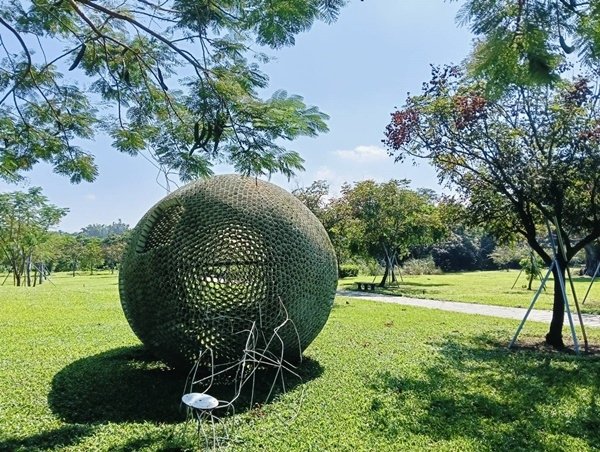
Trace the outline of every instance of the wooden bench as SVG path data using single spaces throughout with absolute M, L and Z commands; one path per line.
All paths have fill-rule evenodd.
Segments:
M 373 291 L 375 290 L 376 283 L 370 282 L 356 282 L 357 286 L 357 289 L 361 291 L 366 291 L 370 290 Z

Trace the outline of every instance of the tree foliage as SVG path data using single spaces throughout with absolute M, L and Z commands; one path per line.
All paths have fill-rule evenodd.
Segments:
M 94 237 L 98 238 L 105 239 L 111 236 L 119 236 L 125 233 L 130 230 L 129 225 L 124 223 L 119 218 L 119 220 L 110 224 L 90 224 L 86 226 L 81 229 L 81 234 L 87 237 Z
M 34 252 L 48 237 L 48 229 L 57 224 L 63 216 L 67 213 L 68 209 L 60 208 L 48 203 L 48 199 L 42 194 L 41 187 L 32 187 L 27 193 L 21 192 L 4 193 L 0 194 L 0 251 L 3 257 L 8 263 L 17 286 L 21 285 L 23 274 L 27 277 L 27 285 L 31 283 L 29 275 Z
M 268 58 L 250 49 L 252 43 L 273 48 L 294 44 L 295 35 L 309 29 L 316 20 L 334 21 L 346 0 L 174 0 L 163 2 L 151 0 L 96 0 L 30 1 L 0 0 L 0 52 L 4 53 L 0 63 L 0 178 L 14 182 L 39 162 L 48 162 L 57 173 L 68 176 L 72 182 L 91 181 L 98 175 L 93 156 L 87 146 L 98 129 L 111 135 L 115 149 L 133 155 L 148 151 L 164 173 L 176 172 L 183 181 L 210 174 L 213 162 L 228 162 L 244 174 L 269 174 L 277 171 L 289 176 L 302 167 L 302 160 L 297 152 L 286 149 L 281 143 L 302 136 L 313 136 L 326 130 L 326 116 L 315 107 L 306 106 L 301 97 L 278 91 L 269 99 L 262 99 L 258 92 L 267 87 L 268 79 L 258 66 Z
M 521 260 L 529 255 L 529 249 L 524 242 L 516 242 L 497 246 L 490 255 L 491 260 L 500 268 L 508 270 L 510 268 L 519 268 Z
M 60 258 L 57 266 L 57 270 L 71 270 L 73 278 L 76 274 L 76 271 L 81 263 L 84 250 L 84 242 L 75 235 L 69 234 L 64 234 L 60 243 Z
M 464 76 L 458 67 L 434 68 L 431 81 L 425 84 L 420 95 L 409 96 L 404 107 L 392 114 L 392 119 L 386 130 L 386 144 L 399 161 L 408 157 L 424 157 L 434 164 L 441 180 L 453 186 L 463 195 L 475 223 L 481 224 L 500 238 L 510 238 L 516 234 L 523 235 L 531 248 L 549 265 L 553 256 L 544 248 L 541 238 L 546 235 L 545 221 L 557 222 L 557 231 L 565 245 L 565 257 L 559 256 L 560 268 L 564 270 L 568 262 L 588 244 L 600 237 L 600 172 L 600 119 L 598 87 L 585 78 L 561 81 L 551 86 L 511 85 L 497 98 L 486 97 L 486 82 Z M 554 345 L 562 345 L 561 330 L 564 317 L 562 296 L 556 284 L 554 315 L 548 341 Z
M 111 271 L 111 273 L 120 265 L 130 236 L 130 231 L 128 230 L 120 234 L 112 234 L 102 240 L 102 245 L 103 259 L 105 264 Z
M 345 233 L 344 226 L 348 221 L 347 210 L 341 207 L 341 201 L 330 196 L 330 186 L 325 180 L 317 180 L 307 187 L 301 187 L 296 189 L 292 192 L 305 206 L 311 210 L 323 225 L 334 247 L 336 254 L 339 267 L 338 271 L 341 272 L 341 265 L 350 259 L 349 245 L 349 241 Z
M 88 269 L 92 275 L 94 270 L 94 269 L 103 262 L 103 255 L 102 243 L 100 239 L 94 237 L 90 238 L 84 237 L 80 237 L 80 242 L 82 245 L 82 252 L 80 257 L 80 261 L 82 268 Z
M 342 188 L 341 197 L 333 203 L 333 208 L 339 212 L 338 217 L 344 219 L 337 225 L 340 235 L 345 236 L 352 253 L 375 258 L 384 263 L 385 272 L 380 285 L 385 286 L 388 275 L 394 280 L 393 268 L 400 259 L 407 256 L 412 247 L 432 244 L 441 237 L 445 229 L 441 222 L 437 210 L 428 194 L 408 189 L 408 180 L 394 180 L 384 183 L 377 183 L 371 180 L 367 180 L 350 185 L 346 183 Z
M 489 235 L 484 233 L 477 228 L 469 228 L 448 224 L 450 231 L 444 239 L 430 248 L 430 252 L 436 266 L 446 272 L 468 271 L 481 270 L 487 270 L 493 267 L 493 263 L 489 255 L 493 252 L 495 245 L 494 241 Z
M 319 218 L 323 222 L 329 200 L 329 184 L 324 180 L 317 180 L 307 187 L 299 187 L 291 192 L 295 196 Z
M 597 68 L 600 61 L 600 5 L 597 1 L 565 0 L 465 0 L 458 14 L 459 23 L 469 25 L 477 40 L 469 65 L 471 72 L 488 80 L 487 89 L 490 94 L 497 95 L 512 85 L 524 86 L 549 83 L 558 80 L 561 76 L 561 66 L 567 60 L 575 60 L 584 65 Z

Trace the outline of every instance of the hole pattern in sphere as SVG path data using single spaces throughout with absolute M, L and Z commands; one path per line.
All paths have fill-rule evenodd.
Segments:
M 295 361 L 323 328 L 331 310 L 337 283 L 337 265 L 334 250 L 321 223 L 301 202 L 288 192 L 270 183 L 236 175 L 223 175 L 189 184 L 170 194 L 149 210 L 135 228 L 121 267 L 119 285 L 122 306 L 126 317 L 136 335 L 158 357 L 173 365 L 188 365 L 194 362 L 200 349 L 211 348 L 217 363 L 241 359 L 251 326 L 255 325 L 264 344 L 255 344 L 259 350 L 273 337 L 273 332 L 288 316 L 291 321 L 278 331 L 286 359 Z M 269 352 L 281 352 L 281 343 L 277 340 L 270 343 Z

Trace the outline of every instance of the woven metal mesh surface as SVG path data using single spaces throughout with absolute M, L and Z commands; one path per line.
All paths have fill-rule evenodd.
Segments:
M 144 344 L 159 357 L 175 366 L 193 363 L 201 348 L 211 348 L 218 363 L 236 360 L 242 355 L 248 332 L 254 323 L 266 342 L 273 337 L 273 331 L 289 316 L 290 321 L 277 333 L 283 340 L 283 350 L 287 359 L 296 359 L 322 329 L 331 311 L 337 283 L 337 265 L 334 251 L 325 230 L 315 216 L 291 194 L 270 183 L 234 175 L 226 175 L 192 183 L 170 194 L 149 210 L 136 227 L 121 267 L 119 285 L 122 306 L 132 329 Z M 282 347 L 272 343 L 270 347 Z

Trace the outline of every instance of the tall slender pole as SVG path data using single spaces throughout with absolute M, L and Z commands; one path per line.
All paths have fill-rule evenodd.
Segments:
M 517 330 L 513 338 L 509 344 L 507 348 L 512 348 L 518 337 L 526 321 L 532 310 L 548 279 L 550 275 L 555 264 L 555 261 L 553 260 L 546 275 L 542 280 L 540 286 L 537 290 L 528 309 Z
M 557 262 L 557 271 L 561 290 L 568 318 L 572 336 L 574 342 L 575 352 L 579 355 L 579 346 L 576 334 L 575 327 L 573 319 L 569 305 L 567 297 L 565 284 L 561 270 L 559 265 Z
M 589 347 L 585 328 L 574 285 L 570 269 L 567 263 L 566 264 L 566 269 L 575 306 L 581 328 L 582 332 L 582 336 L 584 341 L 584 349 L 587 354 L 589 351 Z M 562 235 L 558 233 L 558 240 L 561 253 L 565 262 L 567 261 L 566 256 L 566 250 L 562 239 Z M 558 232 L 559 232 L 558 224 L 558 220 L 556 216 L 554 218 L 555 226 Z M 567 310 L 568 308 L 568 301 L 565 297 L 565 301 L 567 304 Z
M 584 297 L 582 304 L 583 305 L 587 299 L 593 284 L 600 269 L 600 260 L 593 275 L 592 279 Z
M 522 267 L 520 271 L 517 276 L 517 277 L 514 282 L 512 287 L 511 288 L 511 289 L 515 289 L 514 288 L 518 281 L 523 271 L 523 269 Z
M 571 273 L 569 268 L 567 264 L 567 273 L 569 280 L 575 306 L 579 322 L 581 327 L 584 344 L 584 349 L 587 354 L 589 351 L 589 346 L 586 332 L 582 315 L 575 289 Z
M 556 263 L 557 271 L 561 292 L 563 299 L 563 309 L 567 311 L 567 315 L 569 322 L 576 353 L 579 354 L 579 347 L 570 308 L 568 302 L 565 285 L 561 270 L 557 260 L 558 245 L 555 241 L 552 232 L 550 221 L 546 218 L 546 224 L 551 244 L 552 252 L 554 259 Z M 555 226 L 557 230 L 557 237 L 560 241 L 560 230 L 556 221 Z M 562 249 L 561 248 L 560 252 L 566 262 L 566 258 Z M 568 264 L 566 264 L 567 268 Z

